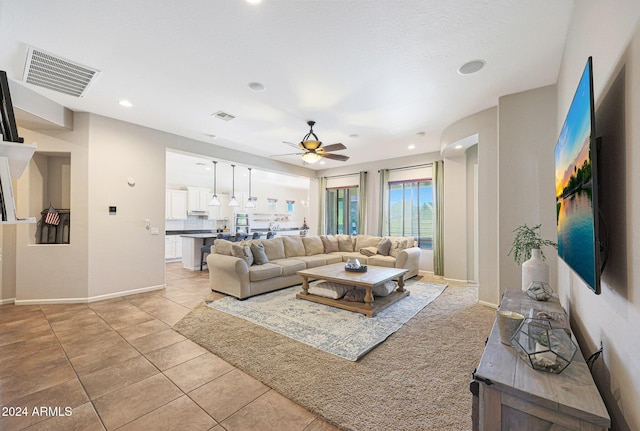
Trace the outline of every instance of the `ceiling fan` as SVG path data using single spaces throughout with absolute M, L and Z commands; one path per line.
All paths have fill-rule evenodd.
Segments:
M 296 144 L 284 141 L 282 142 L 295 148 L 305 150 L 302 152 L 273 155 L 271 157 L 285 156 L 290 155 L 301 155 L 302 160 L 307 163 L 314 163 L 324 158 L 341 161 L 345 161 L 350 158 L 347 156 L 336 154 L 332 154 L 332 152 L 347 149 L 342 143 L 339 143 L 323 146 L 321 142 L 313 131 L 313 126 L 315 125 L 315 121 L 308 121 L 307 123 L 311 130 L 304 136 L 300 143 Z

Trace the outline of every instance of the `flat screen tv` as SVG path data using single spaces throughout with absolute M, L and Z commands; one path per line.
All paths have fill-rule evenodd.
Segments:
M 592 58 L 589 57 L 560 133 L 555 149 L 555 183 L 557 222 L 558 254 L 567 264 L 588 286 L 595 294 L 600 294 L 601 263 L 599 230 L 597 153 L 593 88 Z
M 2 134 L 2 140 L 5 141 L 20 143 L 24 142 L 23 138 L 19 137 L 15 120 L 13 107 L 11 99 L 7 76 L 5 71 L 0 71 L 0 134 Z

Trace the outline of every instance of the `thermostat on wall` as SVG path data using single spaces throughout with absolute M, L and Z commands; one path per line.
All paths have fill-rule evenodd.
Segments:
M 109 206 L 109 214 L 112 215 L 116 215 L 117 210 L 116 206 Z

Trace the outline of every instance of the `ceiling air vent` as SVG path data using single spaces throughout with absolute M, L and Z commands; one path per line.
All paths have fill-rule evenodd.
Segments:
M 219 111 L 211 115 L 214 117 L 225 121 L 229 121 L 235 119 L 236 117 L 230 114 L 226 113 L 222 111 Z
M 95 69 L 75 63 L 71 61 L 43 51 L 36 48 L 30 47 L 29 50 L 23 78 L 23 82 L 55 91 L 76 97 L 84 97 L 90 86 L 95 80 L 100 72 Z

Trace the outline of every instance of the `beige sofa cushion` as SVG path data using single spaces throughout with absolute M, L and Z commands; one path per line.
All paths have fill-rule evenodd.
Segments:
M 279 238 L 260 240 L 264 247 L 266 255 L 270 261 L 278 259 L 282 259 L 286 258 L 283 240 L 280 236 Z
M 232 245 L 233 243 L 227 240 L 221 239 L 215 239 L 214 242 L 214 246 L 212 250 L 215 254 L 219 254 L 231 256 L 232 254 Z
M 306 256 L 311 256 L 324 253 L 325 251 L 323 243 L 321 237 L 317 236 L 312 236 L 310 237 L 303 237 L 302 240 L 304 247 Z
M 303 242 L 302 237 L 288 237 L 286 236 L 282 238 L 286 258 L 287 257 L 304 256 L 306 252 Z
M 338 239 L 339 251 L 344 252 L 353 252 L 354 250 L 354 243 L 350 235 L 337 235 Z
M 282 266 L 282 276 L 286 276 L 293 275 L 298 271 L 306 269 L 306 265 L 303 261 L 292 259 L 279 259 L 281 260 L 276 260 L 270 263 Z
M 281 276 L 282 275 L 283 267 L 272 263 L 266 263 L 262 265 L 254 265 L 249 268 L 249 280 L 252 282 L 259 281 Z
M 338 238 L 336 236 L 332 235 L 321 235 L 320 237 L 324 247 L 324 253 L 328 253 L 340 251 L 339 246 Z
M 306 268 L 313 268 L 323 266 L 327 264 L 327 255 L 321 254 L 322 255 L 304 256 L 299 256 L 295 257 L 296 260 L 300 260 L 306 264 Z M 341 262 L 341 257 L 337 256 L 338 260 L 335 262 Z
M 377 247 L 382 238 L 378 236 L 375 236 L 363 234 L 355 237 L 356 244 L 354 250 L 357 251 L 362 248 L 373 247 Z
M 394 268 L 396 263 L 396 258 L 391 256 L 374 255 L 368 258 L 367 263 L 369 265 Z

